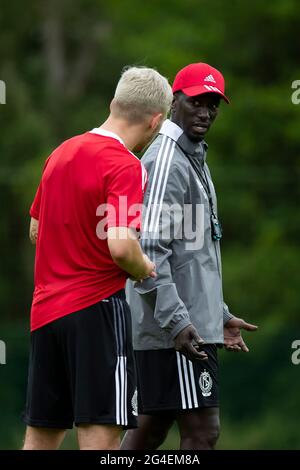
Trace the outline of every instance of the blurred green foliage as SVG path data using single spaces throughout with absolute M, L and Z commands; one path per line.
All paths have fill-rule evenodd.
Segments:
M 179 69 L 190 62 L 205 61 L 224 72 L 231 106 L 222 105 L 219 118 L 208 136 L 210 165 L 219 197 L 219 210 L 224 228 L 223 263 L 225 297 L 233 312 L 261 326 L 256 335 L 246 337 L 252 353 L 248 355 L 232 355 L 221 352 L 222 432 L 219 447 L 230 449 L 300 449 L 300 438 L 297 432 L 300 415 L 299 389 L 300 369 L 291 363 L 291 342 L 300 338 L 299 318 L 299 239 L 300 105 L 292 105 L 292 81 L 300 79 L 299 44 L 300 9 L 297 0 L 275 0 L 271 2 L 234 0 L 180 0 L 143 2 L 136 0 L 77 0 L 49 0 L 45 2 L 12 0 L 0 4 L 0 79 L 5 81 L 7 89 L 6 105 L 0 105 L 0 165 L 1 217 L 0 242 L 1 252 L 0 285 L 1 318 L 0 337 L 7 345 L 7 365 L 0 365 L 0 449 L 19 448 L 24 428 L 18 418 L 24 404 L 27 369 L 29 312 L 31 296 L 34 252 L 28 241 L 28 210 L 39 180 L 43 163 L 51 150 L 63 140 L 100 124 L 107 114 L 108 106 L 121 70 L 126 64 L 151 65 L 172 80 Z M 174 429 L 164 447 L 178 447 L 178 437 Z M 65 443 L 65 447 L 75 447 L 72 434 Z

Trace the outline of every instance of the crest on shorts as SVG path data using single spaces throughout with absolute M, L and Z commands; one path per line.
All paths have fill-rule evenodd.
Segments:
M 210 373 L 205 370 L 201 373 L 199 379 L 199 385 L 203 396 L 206 397 L 210 396 L 211 395 L 212 383 L 212 379 Z
M 137 394 L 137 390 L 136 388 L 132 397 L 131 403 L 132 407 L 132 413 L 134 416 L 138 416 L 138 407 Z

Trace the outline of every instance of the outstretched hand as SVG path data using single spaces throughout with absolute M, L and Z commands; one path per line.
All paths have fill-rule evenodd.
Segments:
M 201 346 L 205 341 L 199 336 L 197 331 L 193 325 L 189 325 L 182 330 L 176 337 L 174 341 L 175 343 L 175 349 L 187 357 L 190 361 L 197 360 L 207 360 L 208 357 L 205 351 L 201 351 Z
M 241 329 L 248 331 L 253 331 L 253 332 L 257 330 L 258 326 L 247 323 L 242 319 L 234 317 L 228 321 L 224 326 L 224 345 L 227 351 L 232 351 L 237 352 L 241 351 L 245 352 L 249 352 L 249 350 L 243 339 L 241 335 Z

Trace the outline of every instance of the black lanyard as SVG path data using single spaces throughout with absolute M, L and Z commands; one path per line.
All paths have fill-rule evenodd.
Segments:
M 186 155 L 196 173 L 199 178 L 201 183 L 204 188 L 207 195 L 209 201 L 210 211 L 212 215 L 216 216 L 216 214 L 214 208 L 213 200 L 209 184 L 206 173 L 204 167 L 202 172 L 195 160 L 196 159 L 188 155 Z
M 219 241 L 222 237 L 222 228 L 214 209 L 214 205 L 212 196 L 207 176 L 204 167 L 202 172 L 194 158 L 186 154 L 185 154 L 199 178 L 202 185 L 207 195 L 209 201 L 210 213 L 211 225 L 211 229 L 212 239 L 215 241 Z

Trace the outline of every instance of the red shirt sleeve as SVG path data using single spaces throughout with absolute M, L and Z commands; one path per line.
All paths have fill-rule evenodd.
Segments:
M 108 227 L 130 227 L 138 231 L 141 229 L 142 207 L 144 190 L 147 178 L 146 171 L 140 162 L 135 163 L 120 168 L 112 177 L 109 182 L 107 190 L 107 217 Z
M 42 182 L 40 182 L 33 202 L 30 208 L 30 210 L 29 212 L 31 217 L 32 217 L 38 220 L 39 218 L 40 203 L 41 199 L 41 194 L 42 190 L 41 188 Z
M 39 218 L 40 207 L 42 191 L 42 180 L 41 180 L 37 190 L 36 193 L 34 200 L 29 210 L 30 216 L 38 220 Z M 50 157 L 48 157 L 44 165 L 43 172 L 43 174 L 45 170 L 49 161 Z

